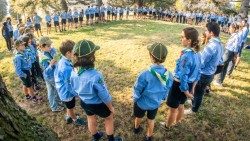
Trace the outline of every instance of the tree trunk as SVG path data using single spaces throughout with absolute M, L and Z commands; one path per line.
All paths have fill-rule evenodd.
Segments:
M 241 13 L 242 13 L 244 18 L 246 18 L 248 15 L 249 4 L 250 0 L 243 0 L 242 2 L 241 9 Z
M 13 140 L 19 140 L 28 141 L 32 140 L 43 141 L 55 141 L 59 140 L 57 134 L 50 129 L 49 129 L 38 123 L 36 119 L 28 115 L 25 110 L 21 109 L 15 102 L 11 96 L 5 85 L 5 84 L 2 79 L 1 74 L 0 77 L 0 127 L 0 140 L 8 141 Z
M 99 7 L 100 6 L 103 4 L 102 0 L 97 0 L 96 3 Z
M 68 11 L 68 8 L 66 0 L 60 0 L 61 9 L 65 11 Z

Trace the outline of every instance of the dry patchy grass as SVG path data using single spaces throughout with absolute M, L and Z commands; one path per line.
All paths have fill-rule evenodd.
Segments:
M 118 21 L 113 23 L 99 25 L 91 27 L 84 27 L 76 31 L 68 31 L 64 33 L 54 33 L 49 36 L 54 40 L 54 45 L 57 49 L 61 41 L 67 39 L 71 39 L 78 42 L 81 39 L 88 39 L 101 46 L 101 48 L 97 53 L 97 57 L 96 67 L 104 74 L 109 90 L 113 97 L 114 105 L 116 110 L 115 123 L 116 134 L 123 136 L 125 140 L 131 141 L 136 140 L 142 140 L 144 135 L 135 137 L 132 132 L 133 125 L 132 110 L 132 100 L 131 98 L 133 85 L 138 74 L 143 70 L 148 68 L 151 63 L 146 47 L 156 41 L 162 42 L 168 47 L 169 53 L 167 60 L 164 64 L 169 70 L 173 71 L 175 66 L 175 60 L 179 57 L 179 53 L 182 48 L 180 45 L 180 34 L 182 29 L 188 25 L 175 24 L 157 21 Z M 165 102 L 160 108 L 156 119 L 155 138 L 157 140 L 250 140 L 250 94 L 250 53 L 244 50 L 243 60 L 237 70 L 233 74 L 232 78 L 226 78 L 224 88 L 219 88 L 213 87 L 213 94 L 205 98 L 200 112 L 194 116 L 185 118 L 181 125 L 167 132 L 163 130 L 159 127 L 159 121 L 162 121 L 167 115 L 167 108 Z M 61 140 L 73 141 L 87 140 L 91 137 L 86 127 L 75 127 L 72 125 L 66 125 L 63 119 L 64 113 L 52 113 L 49 108 L 47 101 L 36 105 L 31 104 L 24 100 L 21 90 L 21 84 L 14 72 L 11 54 L 7 52 L 3 38 L 0 41 L 0 72 L 4 79 L 12 95 L 19 105 L 26 110 L 40 122 L 57 132 Z M 76 110 L 81 116 L 87 118 L 77 102 Z M 46 91 L 44 90 L 39 94 L 46 96 Z M 223 35 L 224 43 L 229 36 Z M 102 123 L 99 129 L 104 130 Z M 197 28 L 201 34 L 202 29 L 198 27 Z

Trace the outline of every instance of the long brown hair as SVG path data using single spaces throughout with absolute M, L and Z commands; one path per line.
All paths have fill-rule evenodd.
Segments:
M 190 39 L 191 41 L 191 48 L 192 48 L 197 52 L 201 51 L 200 50 L 199 39 L 199 35 L 198 31 L 194 28 L 190 27 L 186 27 L 188 28 L 183 29 L 183 33 L 184 31 L 185 37 L 186 39 Z

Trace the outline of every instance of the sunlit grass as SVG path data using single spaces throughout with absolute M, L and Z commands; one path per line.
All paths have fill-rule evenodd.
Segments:
M 49 35 L 52 39 L 56 48 L 58 48 L 61 42 L 66 39 L 70 39 L 74 41 L 78 41 L 82 39 L 88 39 L 101 46 L 101 48 L 96 55 L 96 68 L 104 74 L 109 90 L 112 95 L 116 111 L 115 122 L 116 134 L 119 134 L 127 140 L 142 140 L 143 136 L 135 137 L 132 132 L 133 125 L 132 116 L 132 88 L 137 75 L 143 70 L 148 68 L 151 63 L 146 47 L 154 42 L 161 42 L 168 47 L 169 53 L 166 61 L 164 64 L 170 71 L 174 70 L 176 60 L 179 56 L 182 48 L 180 44 L 180 35 L 183 28 L 187 27 L 187 25 L 176 24 L 157 21 L 119 21 L 90 27 L 84 27 L 78 30 L 68 31 L 64 33 L 54 33 Z M 194 116 L 185 118 L 181 125 L 167 132 L 159 128 L 158 122 L 165 119 L 167 112 L 167 108 L 165 102 L 160 109 L 156 120 L 155 139 L 159 140 L 248 140 L 250 137 L 250 75 L 249 77 L 250 69 L 250 55 L 249 51 L 244 51 L 243 60 L 238 68 L 233 74 L 232 78 L 226 78 L 224 88 L 213 87 L 213 94 L 209 97 L 205 97 L 201 112 Z M 39 121 L 55 130 L 62 140 L 87 140 L 90 136 L 87 128 L 75 127 L 72 125 L 66 125 L 63 119 L 64 113 L 54 113 L 50 112 L 46 101 L 38 106 L 27 103 L 23 98 L 20 82 L 14 73 L 12 60 L 12 56 L 6 49 L 3 39 L 0 39 L 0 72 L 4 79 L 15 100 L 32 115 L 36 117 Z M 81 116 L 86 117 L 82 110 L 77 102 L 77 111 Z M 225 43 L 229 36 L 223 35 L 221 40 Z M 202 28 L 197 27 L 200 33 L 204 32 Z M 46 91 L 40 93 L 46 97 Z M 103 131 L 103 124 L 101 128 Z

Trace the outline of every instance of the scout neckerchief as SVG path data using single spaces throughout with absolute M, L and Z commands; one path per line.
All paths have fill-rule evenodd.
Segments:
M 155 76 L 159 79 L 162 84 L 162 85 L 166 86 L 167 84 L 168 78 L 169 80 L 169 75 L 170 75 L 168 70 L 166 68 L 166 72 L 162 75 L 157 72 L 152 68 L 151 67 L 147 70 L 150 70 L 148 71 L 152 73 L 151 74 Z
M 84 72 L 87 70 L 94 70 L 94 68 L 86 68 L 80 67 L 77 72 L 78 76 L 79 76 Z
M 50 54 L 50 52 L 45 52 L 40 54 L 40 57 L 39 57 L 41 61 L 40 62 L 43 63 L 43 62 L 50 62 L 53 59 L 53 56 Z M 45 53 L 47 53 L 45 54 Z M 48 54 L 46 55 L 46 54 Z M 48 56 L 47 55 L 48 55 Z

